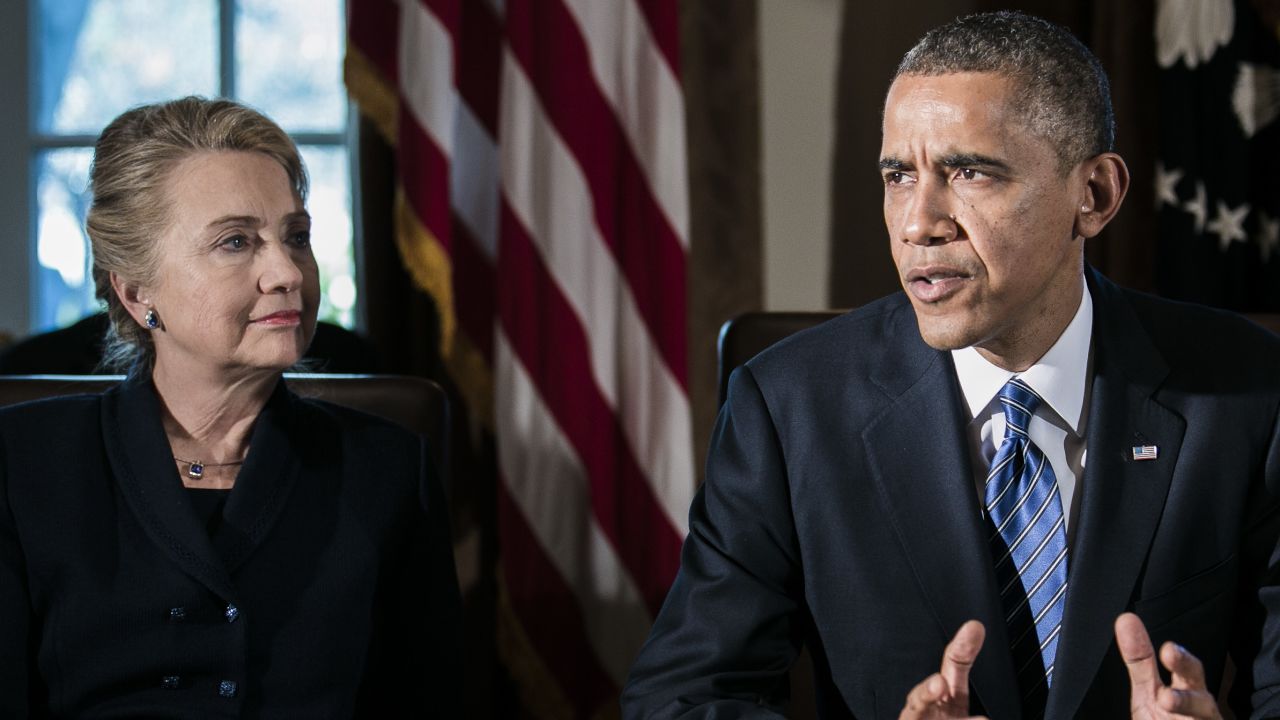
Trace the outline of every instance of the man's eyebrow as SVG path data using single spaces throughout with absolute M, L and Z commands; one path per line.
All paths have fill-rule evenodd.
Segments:
M 976 153 L 951 153 L 939 158 L 939 162 L 943 167 L 956 168 L 965 167 L 994 169 L 1005 171 L 1009 171 L 1009 166 L 1001 160 Z
M 910 163 L 898 158 L 891 156 L 881 158 L 878 164 L 880 170 L 905 171 L 913 169 Z

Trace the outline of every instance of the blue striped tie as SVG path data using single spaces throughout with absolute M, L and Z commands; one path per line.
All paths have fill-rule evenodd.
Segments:
M 1006 419 L 1005 438 L 996 453 L 985 486 L 985 505 L 994 531 L 989 538 L 997 582 L 1004 608 L 1011 649 L 1025 701 L 1043 710 L 1043 699 L 1052 680 L 1067 584 L 1067 549 L 1064 514 L 1054 471 L 1041 451 L 1028 437 L 1029 421 L 1042 400 L 1027 384 L 1015 377 L 1002 388 L 998 396 Z

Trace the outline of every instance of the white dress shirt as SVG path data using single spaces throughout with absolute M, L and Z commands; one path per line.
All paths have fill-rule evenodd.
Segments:
M 1086 463 L 1085 435 L 1092 378 L 1090 363 L 1093 312 L 1091 296 L 1086 285 L 1074 317 L 1052 347 L 1034 364 L 1023 373 L 1014 373 L 992 364 L 972 347 L 952 351 L 957 377 L 971 417 L 967 429 L 980 505 L 984 504 L 984 488 L 991 462 L 1004 437 L 1005 419 L 997 393 L 1016 374 L 1044 400 L 1032 417 L 1028 431 L 1031 441 L 1044 453 L 1056 477 L 1070 539 L 1074 534 L 1079 485 Z

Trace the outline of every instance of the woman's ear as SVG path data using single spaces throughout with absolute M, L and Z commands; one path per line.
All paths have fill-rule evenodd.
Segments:
M 1084 181 L 1075 220 L 1074 233 L 1076 237 L 1091 238 L 1099 234 L 1119 210 L 1129 186 L 1129 172 L 1122 158 L 1114 153 L 1104 153 L 1085 161 L 1078 170 L 1083 173 Z
M 153 309 L 149 291 L 137 282 L 125 279 L 115 272 L 110 272 L 110 279 L 112 288 L 117 297 L 130 315 L 143 329 L 148 327 L 146 319 L 147 312 Z

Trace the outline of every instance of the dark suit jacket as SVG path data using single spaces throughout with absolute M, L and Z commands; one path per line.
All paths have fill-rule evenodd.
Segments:
M 900 293 L 782 342 L 737 370 L 713 438 L 705 483 L 693 503 L 680 573 L 632 673 L 623 699 L 625 717 L 767 717 L 783 711 L 789 666 L 803 642 L 814 656 L 818 706 L 823 717 L 896 718 L 911 687 L 939 668 L 944 645 L 965 620 L 981 619 L 988 634 L 971 676 L 972 703 L 996 720 L 1019 717 L 1018 694 L 964 432 L 967 415 L 949 355 L 924 345 L 908 300 Z M 1280 552 L 1280 339 L 1234 316 L 1125 291 L 1088 271 L 1094 306 L 1094 372 L 1077 529 L 1069 555 L 1069 588 L 1047 717 L 1128 717 L 1129 682 L 1113 640 L 1113 620 L 1130 609 L 1142 616 L 1156 643 L 1174 638 L 1201 658 L 1216 689 L 1229 650 L 1239 666 L 1234 695 L 1260 717 L 1280 714 Z M 1158 460 L 1133 461 L 1134 445 L 1158 445 Z
M 318 718 L 445 716 L 456 715 L 460 611 L 444 501 L 423 439 L 400 427 L 339 406 L 298 399 L 281 383 L 255 423 L 248 456 L 224 510 L 224 522 L 212 537 L 196 519 L 173 463 L 161 424 L 159 400 L 148 378 L 136 376 L 102 395 L 59 398 L 0 410 L 0 717 L 187 718 L 225 717 Z

